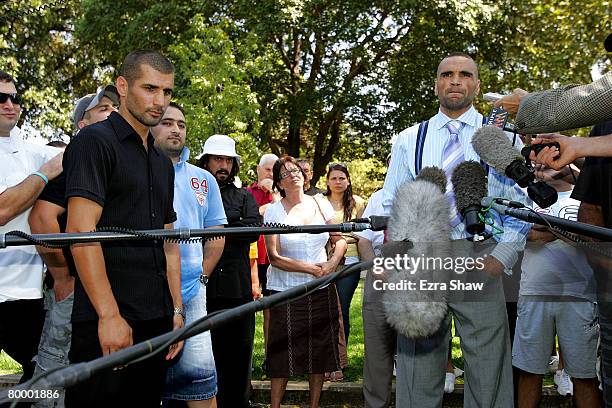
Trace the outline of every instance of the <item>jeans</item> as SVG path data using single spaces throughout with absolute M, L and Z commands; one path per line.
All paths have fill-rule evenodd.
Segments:
M 34 376 L 39 375 L 49 370 L 69 365 L 68 354 L 70 349 L 72 325 L 70 320 L 73 304 L 74 294 L 71 294 L 60 302 L 56 302 L 54 290 L 50 289 L 44 292 L 44 298 L 45 308 L 47 311 L 37 355 L 33 358 L 36 364 Z M 62 389 L 57 399 L 47 399 L 36 402 L 32 407 L 39 408 L 64 408 L 64 403 L 65 391 Z
M 210 331 L 205 331 L 186 340 L 182 351 L 170 364 L 166 373 L 165 388 L 161 396 L 165 400 L 171 399 L 184 401 L 205 400 L 213 398 L 217 392 L 217 377 L 213 355 Z M 206 291 L 203 285 L 197 294 L 185 304 L 185 326 L 207 315 L 206 302 Z

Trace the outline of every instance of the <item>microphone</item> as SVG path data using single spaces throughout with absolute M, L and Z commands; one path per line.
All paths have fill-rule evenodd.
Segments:
M 386 230 L 388 225 L 389 220 L 389 216 L 379 216 L 373 215 L 369 217 L 370 229 L 373 231 L 379 231 Z
M 534 151 L 536 155 L 539 154 L 540 151 L 546 147 L 555 147 L 560 150 L 560 144 L 557 142 L 553 142 L 551 143 L 545 143 L 534 145 L 528 145 L 524 146 L 521 150 L 521 154 L 526 160 L 529 158 L 531 151 Z
M 420 290 L 422 281 L 441 281 L 444 272 L 418 267 L 415 260 L 435 251 L 436 257 L 443 256 L 448 250 L 450 229 L 448 218 L 450 210 L 448 200 L 441 190 L 440 186 L 424 180 L 417 180 L 405 183 L 398 188 L 393 204 L 387 231 L 389 242 L 381 247 L 384 258 L 399 258 L 410 259 L 410 265 L 403 267 L 396 262 L 394 266 L 386 269 L 388 289 L 384 292 L 382 300 L 387 322 L 400 333 L 411 338 L 427 337 L 435 333 L 440 327 L 447 313 L 446 293 L 441 290 Z M 391 286 L 396 290 L 389 290 Z
M 513 180 L 521 187 L 526 188 L 529 196 L 540 208 L 547 208 L 556 202 L 558 197 L 556 190 L 541 181 L 535 182 L 535 178 L 533 169 L 523 157 L 512 145 L 503 131 L 499 128 L 492 126 L 484 126 L 477 130 L 472 138 L 472 145 L 474 149 L 482 159 L 490 165 L 500 174 L 504 174 Z
M 503 203 L 499 203 L 497 199 L 489 197 L 484 197 L 481 203 L 483 207 L 490 207 L 501 215 L 508 215 L 527 222 L 549 227 L 556 227 L 563 230 L 583 235 L 607 242 L 612 242 L 612 229 L 602 227 L 570 220 L 562 218 L 539 213 L 527 208 L 514 208 Z M 516 202 L 505 200 L 511 204 Z
M 486 208 L 490 207 L 494 204 L 498 204 L 504 206 L 512 208 L 526 208 L 527 206 L 520 202 L 509 200 L 504 198 L 496 197 L 484 197 L 481 201 L 482 206 Z
M 480 220 L 479 213 L 481 206 L 481 200 L 486 196 L 488 191 L 487 184 L 487 174 L 480 163 L 473 161 L 466 161 L 459 164 L 454 170 L 451 177 L 457 211 L 462 217 L 467 232 L 473 235 L 483 233 L 485 229 L 484 222 Z
M 448 224 L 449 208 L 448 200 L 438 185 L 422 180 L 416 180 L 404 183 L 397 190 L 392 207 L 388 228 L 388 240 L 393 241 L 410 241 L 415 243 L 449 241 L 450 228 Z
M 421 169 L 420 173 L 417 175 L 416 180 L 422 180 L 427 181 L 434 184 L 439 187 L 441 192 L 444 194 L 446 190 L 447 183 L 447 179 L 446 174 L 443 170 L 437 167 L 433 166 L 429 166 Z

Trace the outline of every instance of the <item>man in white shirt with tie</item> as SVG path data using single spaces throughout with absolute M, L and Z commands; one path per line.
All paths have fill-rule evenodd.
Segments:
M 500 274 L 509 273 L 524 246 L 529 224 L 507 217 L 500 217 L 494 213 L 495 225 L 502 228 L 504 232 L 494 237 L 501 245 L 490 239 L 483 269 L 492 276 L 487 284 L 493 287 L 495 298 L 499 293 L 499 301 L 478 301 L 478 297 L 472 297 L 472 302 L 448 300 L 449 314 L 436 334 L 428 338 L 415 340 L 399 335 L 398 339 L 396 407 L 438 407 L 442 405 L 450 332 L 451 312 L 455 319 L 456 329 L 460 337 L 465 364 L 465 380 L 464 407 L 513 407 L 511 357 L 508 323 Z M 386 213 L 390 213 L 396 189 L 406 181 L 414 180 L 421 168 L 435 166 L 444 170 L 448 179 L 457 165 L 466 160 L 481 161 L 471 144 L 471 139 L 475 131 L 482 126 L 483 117 L 471 104 L 480 90 L 477 64 L 468 54 L 454 53 L 442 59 L 438 67 L 435 88 L 440 104 L 439 112 L 427 121 L 400 132 L 393 147 L 391 161 L 383 189 L 383 206 Z M 528 199 L 513 181 L 488 168 L 488 195 L 527 203 Z M 454 199 L 449 181 L 446 192 L 452 207 L 449 219 L 451 229 L 450 240 L 463 240 L 469 236 L 454 206 Z

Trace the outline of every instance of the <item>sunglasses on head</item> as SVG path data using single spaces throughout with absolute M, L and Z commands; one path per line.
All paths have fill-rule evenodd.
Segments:
M 346 169 L 348 169 L 347 165 L 344 163 L 340 163 L 341 162 L 337 163 L 333 163 L 329 164 L 329 167 L 328 167 L 330 170 L 334 168 L 335 167 L 340 167 Z
M 21 100 L 20 96 L 16 93 L 6 93 L 0 92 L 0 103 L 6 103 L 9 98 L 13 104 L 21 104 Z

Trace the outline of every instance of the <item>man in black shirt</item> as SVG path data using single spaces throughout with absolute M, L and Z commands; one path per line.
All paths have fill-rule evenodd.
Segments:
M 112 113 L 106 120 L 82 129 L 66 150 L 64 161 L 68 207 L 67 232 L 86 232 L 102 227 L 119 227 L 138 230 L 147 229 L 172 228 L 176 215 L 173 209 L 174 172 L 171 161 L 155 147 L 149 129 L 160 121 L 172 95 L 174 84 L 174 67 L 167 58 L 155 51 L 134 51 L 125 58 L 116 86 L 120 97 L 120 113 Z M 75 284 L 72 341 L 69 358 L 72 363 L 88 361 L 183 326 L 178 245 L 152 240 L 80 244 L 71 245 L 71 250 L 78 274 Z M 160 354 L 120 370 L 107 370 L 67 390 L 66 407 L 158 407 L 165 376 L 164 355 Z M 173 345 L 166 359 L 172 359 L 180 350 L 180 345 Z
M 242 319 L 212 330 L 212 345 L 218 379 L 217 403 L 219 408 L 234 408 L 249 407 L 249 400 L 252 352 L 253 348 L 255 317 L 251 314 Z M 226 237 L 224 251 L 207 284 L 207 309 L 209 313 L 239 306 L 259 297 L 258 282 L 252 282 L 258 278 L 256 274 L 251 274 L 249 258 L 249 245 L 259 239 L 258 235 L 250 236 Z M 252 194 L 245 189 L 237 188 L 234 184 L 234 177 L 239 171 L 239 157 L 236 153 L 234 140 L 224 135 L 213 135 L 206 140 L 199 165 L 213 174 L 219 185 L 229 228 L 246 226 L 262 222 L 257 204 Z
M 578 217 L 579 221 L 612 229 L 612 157 L 587 157 L 583 166 L 577 183 L 572 194 L 572 198 L 581 201 Z M 601 342 L 602 370 L 602 384 L 606 406 L 612 406 L 612 284 L 609 264 L 610 260 L 602 264 L 600 257 L 592 257 L 591 262 L 597 282 L 597 294 Z M 612 134 L 612 121 L 596 125 L 592 130 L 590 136 L 593 137 Z M 604 249 L 609 250 L 609 244 L 602 244 Z
M 75 268 L 68 248 L 56 249 L 37 247 L 38 252 L 47 266 L 47 272 L 45 278 L 45 286 L 48 290 L 44 292 L 44 299 L 46 314 L 38 352 L 34 359 L 36 363 L 34 375 L 39 375 L 48 370 L 68 365 L 68 352 L 70 348 L 71 327 L 70 318 L 73 306 L 74 276 L 70 274 L 69 269 L 74 273 Z M 35 203 L 29 217 L 29 222 L 32 232 L 37 234 L 65 232 L 66 220 L 65 175 L 62 173 L 47 184 Z M 86 95 L 77 101 L 73 115 L 73 121 L 76 132 L 86 126 L 106 119 L 119 103 L 119 96 L 114 85 L 108 85 L 97 93 Z M 62 392 L 56 403 L 63 407 L 64 396 Z M 72 267 L 67 267 L 70 262 Z

